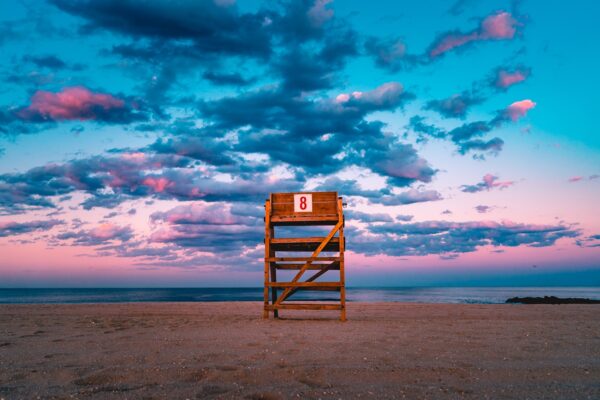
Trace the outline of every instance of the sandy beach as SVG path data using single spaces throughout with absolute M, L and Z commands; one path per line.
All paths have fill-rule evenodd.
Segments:
M 236 398 L 259 399 L 315 398 L 380 398 L 560 399 L 600 399 L 600 305 L 475 305 L 376 303 L 349 303 L 347 323 L 338 322 L 336 312 L 282 312 L 283 320 L 262 320 L 260 303 L 234 302 L 230 303 L 162 303 L 67 305 L 0 305 L 0 399 L 122 398 L 135 399 Z

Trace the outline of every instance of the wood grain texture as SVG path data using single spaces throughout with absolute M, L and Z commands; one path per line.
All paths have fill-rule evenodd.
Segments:
M 271 193 L 265 205 L 265 298 L 263 314 L 267 319 L 270 312 L 277 318 L 279 310 L 299 310 L 303 309 L 318 310 L 340 310 L 340 320 L 346 321 L 344 262 L 345 240 L 343 232 L 344 219 L 342 198 L 337 196 L 337 192 L 304 192 L 300 193 Z M 340 292 L 340 303 L 333 304 L 311 303 L 309 308 L 299 308 L 300 304 L 286 302 L 297 292 L 307 290 L 331 290 Z M 326 236 L 275 237 L 275 227 L 284 225 L 289 232 L 291 227 L 318 226 L 330 226 L 334 225 Z M 294 212 L 294 196 L 298 194 L 310 194 L 312 198 L 312 211 Z M 298 270 L 290 282 L 277 282 L 277 269 L 286 270 Z M 339 280 L 334 282 L 321 282 L 317 280 L 329 271 L 339 271 Z M 338 253 L 338 256 L 320 256 L 321 252 Z M 304 274 L 311 270 L 316 272 L 303 281 Z M 310 252 L 311 256 L 297 256 L 303 252 Z M 282 293 L 277 297 L 277 288 L 283 289 Z M 269 290 L 271 294 L 270 303 L 268 297 Z M 286 257 L 291 251 L 295 254 Z

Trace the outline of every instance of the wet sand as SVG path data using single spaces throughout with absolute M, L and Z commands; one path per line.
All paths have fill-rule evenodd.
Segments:
M 139 303 L 133 304 L 58 305 L 0 305 L 0 399 L 88 398 L 97 399 L 232 398 L 265 399 L 309 398 L 506 399 L 600 399 L 600 305 L 465 305 L 386 303 L 348 303 L 348 322 L 338 322 L 336 312 L 282 311 L 283 320 L 262 320 L 262 303 Z

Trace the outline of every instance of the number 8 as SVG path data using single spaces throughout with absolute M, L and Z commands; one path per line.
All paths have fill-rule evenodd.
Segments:
M 305 210 L 307 207 L 307 201 L 306 197 L 302 196 L 301 198 L 300 196 L 300 203 L 299 205 L 301 210 Z

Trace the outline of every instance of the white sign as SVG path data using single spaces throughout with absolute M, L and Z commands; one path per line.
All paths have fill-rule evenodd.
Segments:
M 294 194 L 294 212 L 312 212 L 312 194 Z

